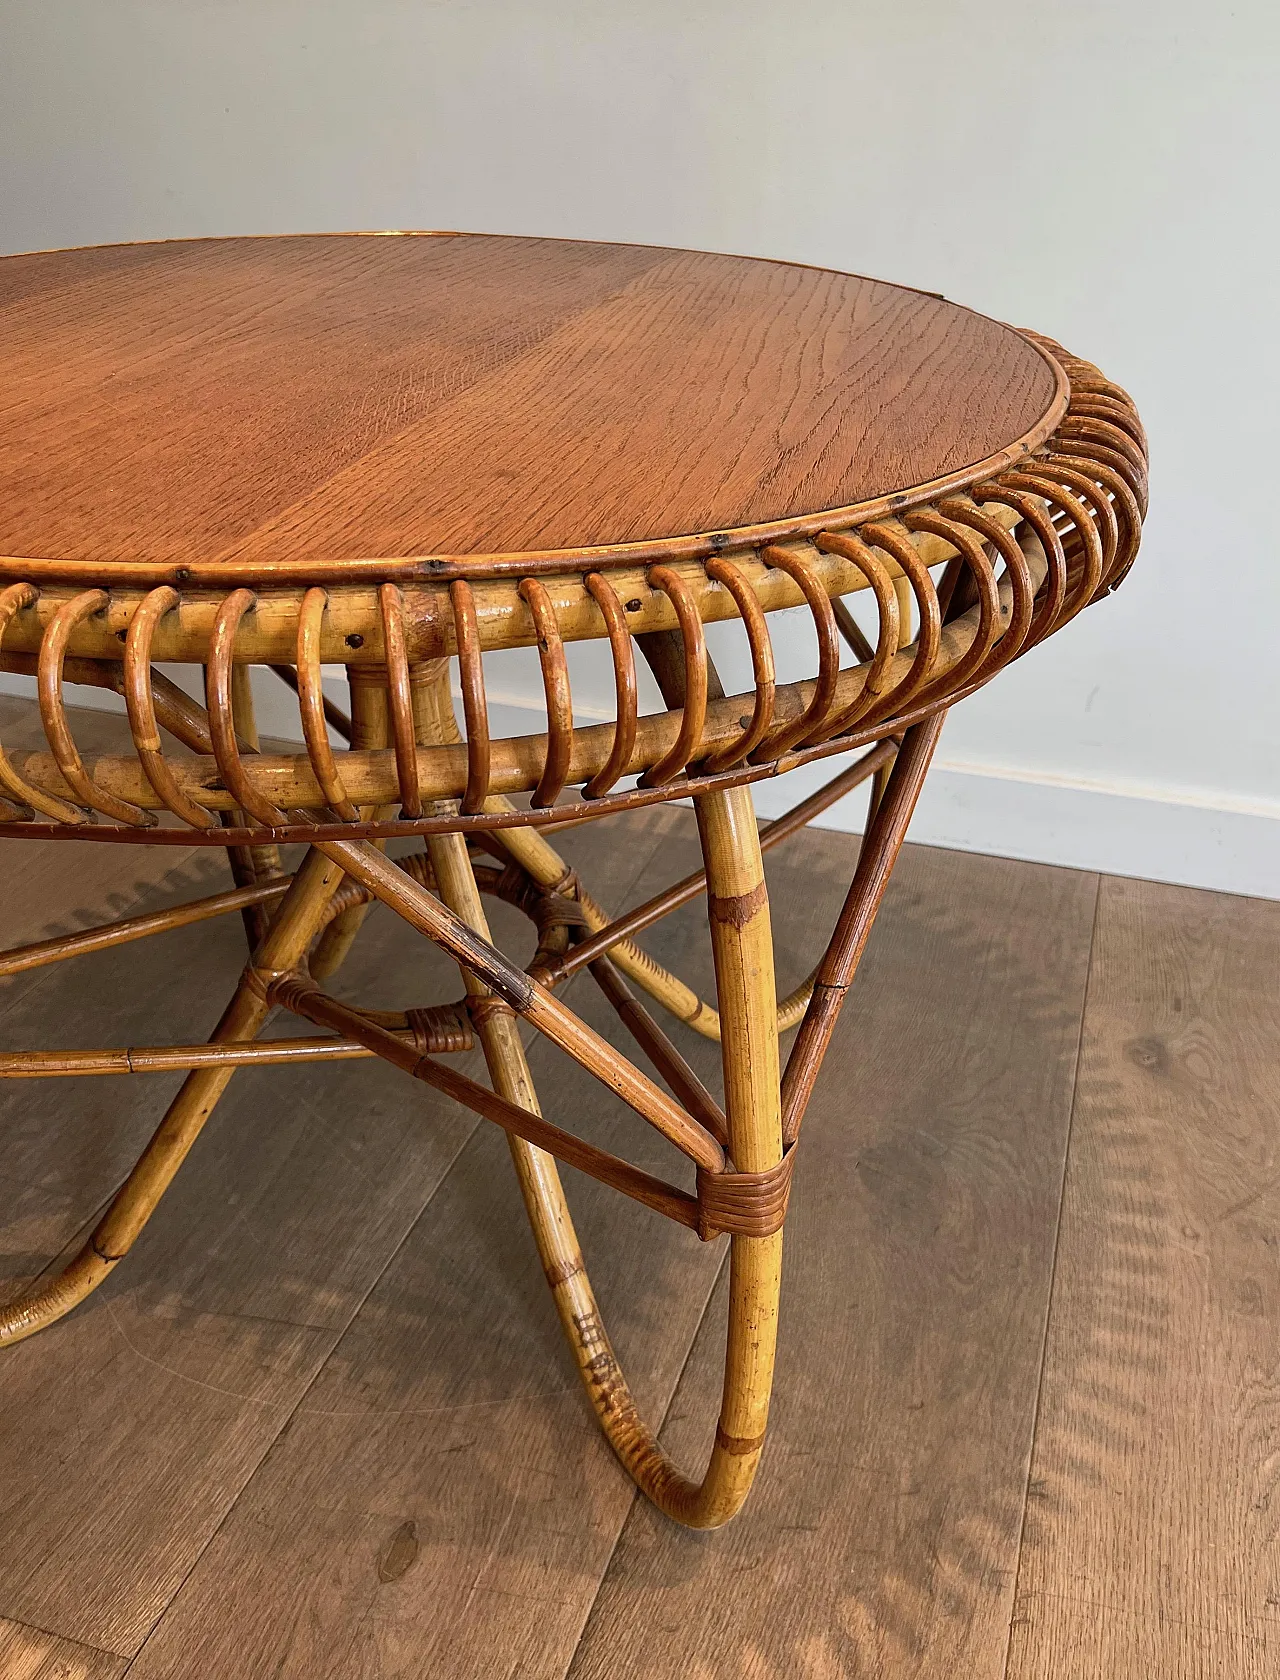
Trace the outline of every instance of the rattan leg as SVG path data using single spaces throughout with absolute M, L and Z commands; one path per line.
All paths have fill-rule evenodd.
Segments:
M 0 1312 L 0 1345 L 16 1342 L 55 1322 L 96 1289 L 131 1248 L 187 1154 L 236 1070 L 226 1066 L 200 1069 L 189 1074 L 163 1120 L 83 1249 L 54 1280 L 38 1285 Z M 284 897 L 266 939 L 253 961 L 256 969 L 267 972 L 291 969 L 299 962 L 322 919 L 328 900 L 342 878 L 342 869 L 316 851 L 308 854 Z M 215 1044 L 255 1038 L 270 1010 L 252 969 L 247 970 L 211 1038 Z
M 750 1489 L 762 1448 L 772 1381 L 782 1236 L 731 1238 L 730 1320 L 721 1413 L 711 1460 L 700 1483 L 683 1475 L 664 1453 L 636 1406 L 608 1338 L 585 1268 L 554 1157 L 516 1137 L 508 1140 L 545 1273 L 589 1399 L 614 1450 L 641 1490 L 671 1518 L 698 1529 L 718 1526 L 734 1516 Z M 749 792 L 737 790 L 702 800 L 698 816 L 709 874 L 712 935 L 725 1032 L 723 1046 L 728 1121 L 734 1159 L 743 1170 L 760 1171 L 776 1163 L 781 1153 L 776 1018 L 771 941 L 758 834 Z M 539 1113 L 515 1015 L 500 1007 L 480 1010 L 479 1032 L 494 1085 L 501 1095 Z M 433 865 L 442 895 L 458 915 L 484 935 L 485 917 L 461 835 L 430 841 Z M 475 996 L 486 989 L 470 976 L 468 987 Z

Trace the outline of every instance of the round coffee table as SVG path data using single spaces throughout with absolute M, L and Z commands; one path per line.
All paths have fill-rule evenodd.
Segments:
M 0 438 L 0 665 L 35 676 L 48 753 L 0 754 L 0 836 L 226 848 L 235 885 L 198 903 L 2 954 L 2 975 L 236 909 L 245 916 L 251 955 L 207 1044 L 3 1054 L 4 1077 L 188 1069 L 181 1091 L 80 1255 L 0 1315 L 0 1341 L 18 1341 L 68 1313 L 126 1256 L 238 1066 L 378 1055 L 505 1128 L 541 1257 L 587 1392 L 612 1447 L 645 1493 L 679 1522 L 715 1527 L 741 1506 L 761 1455 L 772 1378 L 783 1224 L 801 1119 L 950 706 L 1116 586 L 1134 559 L 1145 505 L 1145 436 L 1128 395 L 1058 345 L 920 292 L 814 268 L 675 250 L 449 234 L 190 241 L 37 254 L 0 260 L 5 406 Z M 722 1407 L 709 1466 L 697 1481 L 672 1466 L 634 1406 L 598 1314 L 556 1171 L 558 1157 L 707 1239 L 731 1237 L 731 1301 Z M 807 983 L 777 999 L 762 852 L 866 780 L 869 816 L 843 912 Z M 556 825 L 691 796 L 706 869 L 610 921 L 547 837 Z M 683 1185 L 653 1177 L 542 1117 L 518 1034 L 523 1017 L 665 1136 L 688 1164 Z M 392 1014 L 341 1004 L 324 990 L 377 899 L 458 960 L 466 994 Z M 634 940 L 666 912 L 705 892 L 716 980 L 714 1006 L 648 957 Z M 548 727 L 522 739 L 490 733 L 484 654 L 536 646 Z M 125 697 L 133 752 L 82 757 L 63 703 L 66 684 L 101 685 Z M 827 787 L 761 832 L 749 785 L 815 759 L 858 753 Z M 304 751 L 261 752 L 248 675 L 265 666 L 296 691 Z M 566 644 L 594 637 L 609 650 L 615 713 L 607 723 L 575 723 Z M 568 1008 L 556 988 L 585 966 L 613 1005 L 652 1071 L 625 1057 Z M 722 1045 L 723 1095 L 708 1091 L 635 992 Z M 805 610 L 818 653 L 804 680 L 778 681 L 769 614 Z M 519 905 L 538 930 L 534 961 L 521 968 L 491 943 L 482 893 Z M 754 681 L 726 695 L 706 648 L 707 623 L 738 623 Z M 491 1089 L 440 1059 L 480 1041 Z M 652 669 L 667 709 L 640 713 L 636 651 Z M 278 1007 L 312 1029 L 292 1039 L 258 1039 Z M 158 667 L 203 666 L 204 706 Z M 321 687 L 324 667 L 346 666 L 350 716 Z M 384 842 L 408 834 L 424 846 L 392 860 Z M 300 840 L 309 848 L 290 872 L 278 848 Z M 778 1036 L 798 1028 L 782 1070 Z

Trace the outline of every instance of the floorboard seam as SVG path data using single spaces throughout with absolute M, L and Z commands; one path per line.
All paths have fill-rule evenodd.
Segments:
M 1033 1473 L 1047 1362 L 1047 1349 L 1056 1289 L 1066 1185 L 1078 1098 L 1078 1084 L 1083 1041 L 1093 980 L 1097 933 L 1104 876 L 1098 874 L 1084 987 L 1081 996 L 1079 1022 L 1072 1072 L 1071 1095 L 1062 1165 L 1049 1281 L 1031 1422 L 1031 1435 L 1015 1556 L 1013 1592 L 1001 1671 L 1002 1680 L 1011 1680 L 1009 1667 L 1012 1649 L 1012 1633 L 1019 1597 L 1027 1513 Z

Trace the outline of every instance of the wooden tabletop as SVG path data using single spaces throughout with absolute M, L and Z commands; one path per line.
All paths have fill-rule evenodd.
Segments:
M 164 562 L 492 553 L 596 546 L 727 530 L 843 508 L 942 478 L 1048 430 L 1059 398 L 1053 368 L 1013 330 L 929 294 L 822 269 L 659 248 L 471 235 L 257 237 L 118 246 L 0 258 L 0 554 L 48 559 Z

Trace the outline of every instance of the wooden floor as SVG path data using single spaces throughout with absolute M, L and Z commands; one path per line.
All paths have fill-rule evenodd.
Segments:
M 637 1500 L 589 1420 L 540 1275 L 500 1134 L 376 1063 L 241 1072 L 130 1260 L 70 1319 L 0 1357 L 0 1675 L 5 1680 L 494 1680 L 881 1676 L 1253 1680 L 1280 1670 L 1280 905 L 955 853 L 907 848 L 807 1120 L 790 1217 L 774 1427 L 756 1491 L 739 1521 L 714 1536 L 682 1532 Z M 581 1233 L 624 1363 L 672 1449 L 692 1464 L 707 1448 L 718 1394 L 724 1253 L 569 1172 Z M 176 1087 L 176 1077 L 13 1083 L 0 1097 L 0 1277 L 13 1289 L 79 1240 Z M 189 1041 L 207 1034 L 245 956 L 238 918 L 229 918 L 0 983 L 0 1044 L 13 1047 Z M 4 842 L 3 945 L 196 895 L 226 881 L 218 854 Z M 574 832 L 563 844 L 605 904 L 619 909 L 694 866 L 691 814 L 659 809 Z M 768 860 L 781 984 L 804 974 L 843 897 L 855 841 L 811 832 Z M 457 991 L 456 974 L 380 910 L 339 978 L 342 994 L 397 1007 Z M 656 1168 L 664 1146 L 544 1043 L 532 1058 L 547 1109 Z M 653 952 L 705 984 L 709 967 L 696 904 L 645 938 Z M 690 1059 L 713 1075 L 716 1047 L 690 1039 Z M 606 1028 L 588 981 L 574 1003 Z M 530 949 L 527 925 L 505 918 L 502 934 Z

